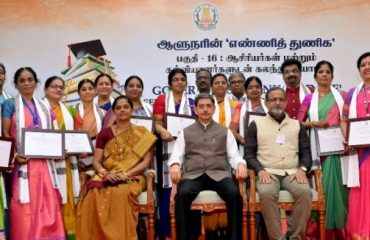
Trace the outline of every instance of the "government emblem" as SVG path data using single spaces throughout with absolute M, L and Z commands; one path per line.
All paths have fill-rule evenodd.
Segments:
M 219 16 L 218 9 L 213 5 L 209 3 L 202 3 L 196 7 L 193 13 L 193 20 L 197 27 L 202 30 L 205 31 L 211 30 L 215 29 L 217 24 L 219 20 Z

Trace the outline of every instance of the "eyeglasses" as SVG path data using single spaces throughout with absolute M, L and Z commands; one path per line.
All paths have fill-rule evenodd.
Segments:
M 188 81 L 184 78 L 173 78 L 172 81 L 173 82 L 177 83 L 178 82 L 184 82 Z
M 241 80 L 237 81 L 231 81 L 230 84 L 233 85 L 239 85 L 243 84 L 243 81 Z
M 268 98 L 267 101 L 270 102 L 285 102 L 286 101 L 285 98 Z
M 65 87 L 62 85 L 55 84 L 52 84 L 48 86 L 53 89 L 58 90 L 64 91 Z

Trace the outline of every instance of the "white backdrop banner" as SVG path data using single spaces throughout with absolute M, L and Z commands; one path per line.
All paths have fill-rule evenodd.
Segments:
M 365 23 L 370 22 L 370 2 L 366 0 L 308 0 L 294 1 L 276 0 L 254 1 L 171 1 L 163 0 L 149 1 L 118 0 L 102 1 L 32 0 L 28 1 L 2 0 L 0 4 L 0 33 L 1 37 L 0 52 L 0 60 L 7 68 L 7 79 L 5 88 L 14 95 L 13 73 L 21 66 L 32 66 L 38 74 L 42 84 L 38 89 L 38 95 L 43 96 L 43 84 L 46 78 L 53 75 L 64 76 L 60 73 L 66 66 L 69 44 L 97 39 L 101 40 L 118 80 L 122 84 L 129 75 L 139 75 L 144 81 L 144 97 L 146 101 L 152 103 L 156 96 L 168 91 L 167 76 L 170 70 L 175 67 L 183 68 L 188 74 L 188 94 L 196 94 L 194 71 L 202 67 L 208 68 L 214 74 L 220 72 L 227 74 L 237 71 L 243 72 L 246 76 L 257 75 L 263 80 L 264 90 L 283 83 L 279 67 L 285 59 L 296 58 L 303 63 L 302 81 L 306 84 L 316 85 L 313 76 L 313 68 L 319 60 L 328 60 L 334 64 L 334 87 L 346 90 L 360 81 L 356 61 L 359 55 L 370 50 L 369 40 L 370 30 Z

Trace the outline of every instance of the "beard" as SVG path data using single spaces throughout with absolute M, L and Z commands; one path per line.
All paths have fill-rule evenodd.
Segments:
M 275 117 L 276 119 L 280 119 L 284 116 L 285 112 L 283 109 L 278 108 L 274 108 L 270 110 L 271 115 Z

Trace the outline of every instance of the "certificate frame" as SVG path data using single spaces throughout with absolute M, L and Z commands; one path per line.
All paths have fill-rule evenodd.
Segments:
M 177 138 L 178 134 L 173 134 L 169 128 L 169 117 L 175 118 L 179 118 L 193 120 L 192 124 L 197 120 L 193 117 L 188 115 L 178 114 L 169 113 L 165 113 L 164 116 L 164 127 L 170 132 L 172 136 Z M 191 125 L 190 123 L 188 126 Z M 182 127 L 181 131 L 183 129 Z
M 248 124 L 247 127 L 249 126 L 253 118 L 254 121 L 254 118 L 258 117 L 262 117 L 266 116 L 266 113 L 254 112 L 247 111 L 245 114 L 245 122 Z
M 147 129 L 152 132 L 154 131 L 154 122 L 152 117 L 142 116 L 131 116 L 131 120 L 135 120 L 134 121 L 130 121 L 135 124 L 136 124 L 135 121 L 141 122 L 144 124 L 140 124 L 138 125 L 143 126 L 145 127 L 149 125 L 151 125 L 151 129 Z M 147 122 L 151 121 L 150 122 L 150 123 Z
M 22 128 L 22 130 L 21 135 L 22 133 L 21 150 L 22 154 L 29 158 L 51 159 L 64 159 L 65 157 L 65 142 L 64 135 L 63 131 L 58 130 L 46 129 L 40 129 L 26 128 Z M 40 134 L 45 133 L 50 133 L 59 134 L 61 138 L 61 153 L 59 156 L 58 154 L 52 155 L 44 155 L 32 154 L 28 154 L 27 155 L 25 146 L 26 144 L 26 134 L 27 132 L 38 133 Z
M 64 145 L 66 150 L 66 154 L 71 155 L 77 155 L 83 153 L 81 152 L 69 152 L 67 148 L 66 137 L 65 135 L 68 134 L 77 134 L 86 135 L 86 137 L 88 140 L 91 152 L 86 152 L 88 156 L 90 156 L 94 155 L 94 147 L 92 143 L 91 139 L 87 131 L 81 131 L 67 130 L 63 132 L 64 136 L 64 140 L 65 144 Z
M 347 120 L 347 127 L 346 140 L 348 144 L 349 147 L 355 148 L 370 147 L 370 137 L 368 140 L 367 138 L 367 143 L 363 144 L 352 144 L 348 141 L 350 141 L 351 128 L 352 124 L 356 124 L 358 122 L 362 122 L 369 121 L 369 131 L 370 129 L 370 117 L 365 117 L 361 118 L 351 118 Z
M 339 132 L 341 136 L 340 140 L 342 144 L 343 136 L 340 125 L 337 125 L 326 128 L 316 128 L 314 129 L 315 133 L 315 140 L 317 148 L 317 152 L 319 156 L 326 156 L 336 154 L 343 154 L 345 150 L 343 143 L 342 145 L 342 149 L 335 150 L 331 151 L 323 151 L 321 146 L 320 143 L 320 136 L 319 132 L 324 131 L 332 130 L 337 129 Z
M 4 137 L 0 137 L 0 144 L 2 144 L 2 142 L 10 142 L 10 149 L 9 158 L 7 162 L 7 164 L 5 167 L 2 163 L 4 162 L 2 161 L 0 161 L 0 170 L 8 170 L 12 168 L 12 167 L 9 166 L 14 156 L 15 150 L 15 139 L 11 138 Z M 8 157 L 4 157 L 6 158 Z M 7 159 L 3 159 L 5 160 Z

